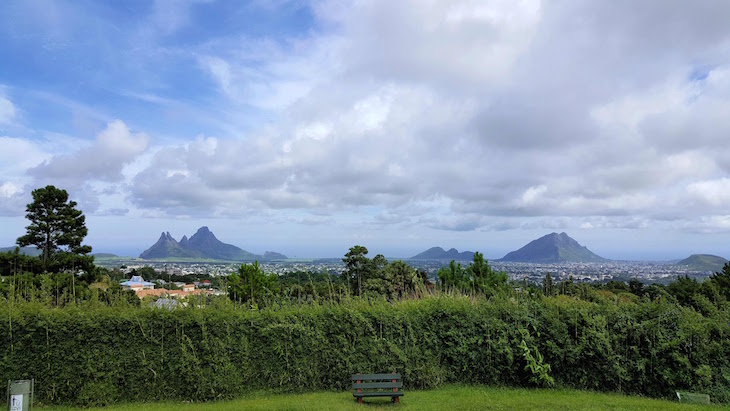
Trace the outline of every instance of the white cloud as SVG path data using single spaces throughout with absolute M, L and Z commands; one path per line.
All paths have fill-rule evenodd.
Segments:
M 703 204 L 709 205 L 716 208 L 727 210 L 730 206 L 730 178 L 721 178 L 721 179 L 702 181 L 692 183 L 687 186 L 687 191 L 694 199 Z
M 521 200 L 522 204 L 527 206 L 535 204 L 540 198 L 543 194 L 547 192 L 547 186 L 543 185 L 536 186 L 530 187 L 523 193 Z
M 146 150 L 150 138 L 142 133 L 132 133 L 122 121 L 116 119 L 97 135 L 96 140 L 86 147 L 72 153 L 58 155 L 29 170 L 29 174 L 41 181 L 61 181 L 74 187 L 79 187 L 87 181 L 97 180 L 113 182 L 121 181 L 123 177 L 121 172 L 124 165 L 129 163 Z
M 16 116 L 16 111 L 15 107 L 11 101 L 0 93 L 0 125 L 7 124 L 11 124 L 14 120 Z
M 200 58 L 202 64 L 219 86 L 227 95 L 234 95 L 234 90 L 231 85 L 232 79 L 231 69 L 229 63 L 219 57 L 206 56 Z
M 26 205 L 29 199 L 29 193 L 26 192 L 26 188 L 17 183 L 9 181 L 4 181 L 0 180 L 0 216 L 20 216 L 24 214 Z
M 41 150 L 42 143 L 36 144 L 26 139 L 7 137 L 0 137 L 0 172 L 4 176 L 12 176 L 19 179 L 27 169 L 37 165 L 51 156 Z
M 10 182 L 5 182 L 0 185 L 0 197 L 9 198 L 23 193 L 23 189 L 19 186 Z

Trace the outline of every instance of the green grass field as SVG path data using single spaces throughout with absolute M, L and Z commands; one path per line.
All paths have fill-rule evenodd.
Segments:
M 660 411 L 683 410 L 716 410 L 728 408 L 716 405 L 692 405 L 646 398 L 570 390 L 537 390 L 497 388 L 474 386 L 448 385 L 437 389 L 418 391 L 406 391 L 399 405 L 390 403 L 390 398 L 366 399 L 362 407 L 353 398 L 351 392 L 318 392 L 299 394 L 281 394 L 262 392 L 253 393 L 236 400 L 202 403 L 178 402 L 152 403 L 138 403 L 110 406 L 103 408 L 90 408 L 85 410 L 124 411 L 138 410 L 161 411 L 222 411 L 255 410 L 369 410 L 387 409 L 439 411 L 454 410 L 462 411 L 475 410 L 559 410 L 563 411 L 578 410 L 655 410 Z M 70 407 L 42 407 L 47 411 L 68 411 L 81 409 Z

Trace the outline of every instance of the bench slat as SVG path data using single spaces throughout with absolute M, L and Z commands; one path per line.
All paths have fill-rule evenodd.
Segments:
M 404 395 L 403 391 L 395 391 L 397 392 L 389 391 L 382 391 L 378 392 L 364 392 L 356 393 L 358 392 L 353 393 L 354 398 L 367 397 L 380 397 L 378 396 L 387 397 L 399 397 Z
M 395 379 L 397 380 L 401 379 L 401 375 L 398 373 L 393 374 L 359 374 L 361 375 L 353 374 L 352 377 L 352 381 L 361 380 L 361 381 L 368 380 L 391 380 Z
M 353 389 L 364 389 L 387 388 L 402 388 L 402 382 L 363 382 L 359 383 L 353 383 L 352 386 Z

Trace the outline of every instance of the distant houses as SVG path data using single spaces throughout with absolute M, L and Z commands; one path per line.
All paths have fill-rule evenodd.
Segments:
M 132 290 L 138 293 L 139 291 L 148 290 L 154 289 L 155 284 L 150 282 L 145 281 L 142 276 L 133 276 L 128 280 L 120 283 L 124 290 Z
M 170 290 L 161 288 L 155 289 L 155 284 L 144 280 L 141 276 L 132 276 L 132 278 L 119 284 L 126 290 L 131 290 L 135 292 L 137 297 L 141 299 L 148 296 L 159 297 L 183 298 L 189 295 L 198 295 L 211 294 L 210 290 L 197 289 L 195 284 L 174 283 L 182 289 L 178 290 Z

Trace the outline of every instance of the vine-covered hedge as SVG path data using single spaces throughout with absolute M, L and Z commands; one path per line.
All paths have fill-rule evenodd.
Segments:
M 349 388 L 351 372 L 401 372 L 407 388 L 433 387 L 446 382 L 482 383 L 491 385 L 526 386 L 539 382 L 528 366 L 524 346 L 530 348 L 532 361 L 540 354 L 556 384 L 561 386 L 667 397 L 678 389 L 710 393 L 714 401 L 730 402 L 730 317 L 726 308 L 705 315 L 672 303 L 609 296 L 593 302 L 566 296 L 557 297 L 476 299 L 445 296 L 389 303 L 349 300 L 334 306 L 305 306 L 251 310 L 228 306 L 171 310 L 115 307 L 50 309 L 31 304 L 0 304 L 0 380 L 36 378 L 36 398 L 43 403 L 102 404 L 110 402 L 163 400 L 168 399 L 203 400 L 234 396 L 253 389 L 272 388 L 295 391 Z

